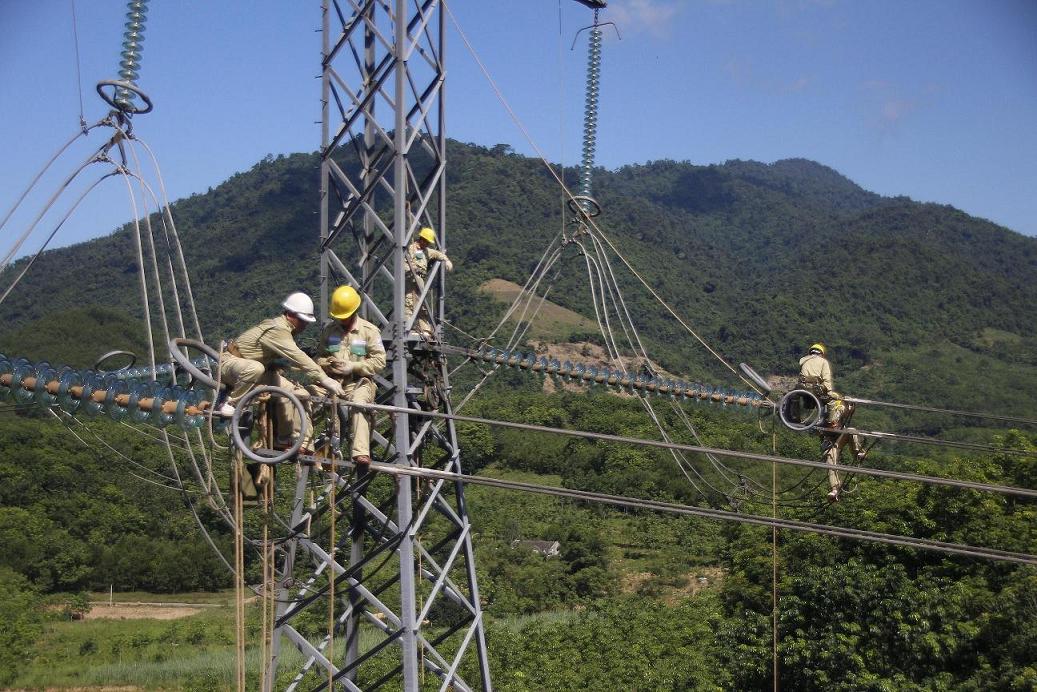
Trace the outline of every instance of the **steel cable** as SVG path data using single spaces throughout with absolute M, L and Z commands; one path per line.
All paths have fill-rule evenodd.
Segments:
M 376 404 L 368 404 L 353 402 L 351 406 L 359 409 L 392 413 L 405 413 L 420 417 L 446 419 L 483 425 L 502 427 L 610 442 L 667 449 L 675 449 L 702 454 L 709 453 L 724 457 L 828 470 L 832 466 L 827 463 L 755 453 L 629 437 L 610 434 L 565 429 L 553 427 L 444 413 Z M 937 477 L 911 473 L 872 468 L 839 465 L 839 470 L 846 474 L 856 474 L 959 488 L 1028 498 L 1037 500 L 1037 490 L 1024 488 Z
M 896 408 L 946 414 L 957 416 L 981 418 L 1006 422 L 1014 422 L 1037 426 L 1037 420 L 1027 418 L 977 412 L 970 412 L 958 410 L 946 409 L 917 405 L 880 401 L 846 396 L 842 399 L 847 402 L 865 405 Z
M 460 483 L 489 486 L 502 489 L 550 495 L 564 498 L 646 510 L 656 511 L 820 534 L 837 537 L 986 559 L 1037 565 L 1037 555 L 955 543 L 842 527 L 732 512 L 721 510 L 584 491 L 440 471 L 425 468 L 403 467 L 392 464 L 371 463 L 372 470 L 392 475 L 433 478 Z

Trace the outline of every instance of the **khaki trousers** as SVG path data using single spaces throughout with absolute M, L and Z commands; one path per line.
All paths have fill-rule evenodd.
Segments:
M 840 455 L 843 448 L 852 440 L 855 455 L 862 447 L 859 435 L 843 434 L 825 434 L 822 441 L 823 461 L 833 467 L 828 470 L 828 476 L 831 489 L 835 490 L 841 487 L 841 479 L 836 470 L 839 464 Z
M 351 459 L 360 456 L 370 456 L 370 441 L 372 422 L 372 416 L 369 412 L 351 407 L 349 417 L 351 445 L 350 452 Z M 342 383 L 344 394 L 342 401 L 349 403 L 358 403 L 367 404 L 374 403 L 376 392 L 376 385 L 372 379 L 365 377 L 355 380 L 348 377 L 342 379 L 336 378 Z M 327 395 L 326 390 L 316 385 L 311 385 L 307 388 L 315 396 L 323 397 Z
M 430 321 L 426 319 L 427 312 L 422 305 L 419 315 L 414 324 L 413 330 L 420 334 L 430 338 L 433 334 L 432 325 Z M 405 296 L 405 311 L 404 309 L 405 320 L 409 320 L 414 313 L 418 303 L 419 293 L 415 291 L 408 291 Z

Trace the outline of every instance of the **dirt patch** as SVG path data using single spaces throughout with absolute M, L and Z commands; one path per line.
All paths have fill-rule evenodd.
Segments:
M 719 584 L 722 580 L 724 576 L 724 572 L 722 568 L 714 567 L 701 567 L 689 573 L 687 584 L 682 588 L 675 589 L 673 594 L 668 600 L 674 601 L 685 596 L 692 596 L 705 589 Z
M 700 567 L 686 574 L 683 586 L 662 585 L 656 592 L 658 596 L 663 602 L 672 605 L 682 600 L 695 595 L 704 590 L 718 585 L 724 577 L 724 572 L 722 568 L 714 567 Z M 650 572 L 630 572 L 622 574 L 620 581 L 620 592 L 627 594 L 637 593 L 656 576 Z
M 653 574 L 649 572 L 631 572 L 622 574 L 620 582 L 620 589 L 621 593 L 628 594 L 636 593 L 644 583 L 653 577 Z
M 203 612 L 201 607 L 186 605 L 173 605 L 167 604 L 155 605 L 136 603 L 121 604 L 117 603 L 112 605 L 105 604 L 92 606 L 89 612 L 84 615 L 84 619 L 138 619 L 171 620 L 187 617 Z

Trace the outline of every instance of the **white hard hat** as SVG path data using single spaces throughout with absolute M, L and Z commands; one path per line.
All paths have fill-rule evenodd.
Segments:
M 315 322 L 314 309 L 313 301 L 306 293 L 300 292 L 296 292 L 289 295 L 282 304 L 284 309 L 296 315 L 301 319 L 307 322 Z

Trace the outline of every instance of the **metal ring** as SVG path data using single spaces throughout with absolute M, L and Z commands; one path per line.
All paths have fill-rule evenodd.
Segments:
M 169 354 L 180 367 L 194 377 L 196 381 L 214 390 L 218 389 L 216 380 L 196 366 L 180 348 L 185 347 L 193 348 L 201 352 L 215 362 L 219 364 L 219 354 L 209 346 L 200 341 L 186 338 L 173 338 L 168 343 Z
M 816 428 L 821 420 L 823 408 L 820 401 L 816 395 L 809 391 L 801 389 L 796 389 L 785 394 L 780 401 L 778 408 L 780 417 L 783 424 L 790 429 L 796 431 L 807 431 Z M 805 421 L 792 421 L 789 410 L 794 401 L 804 399 L 811 400 L 815 405 L 815 415 Z
M 269 464 L 277 464 L 288 460 L 296 455 L 301 448 L 307 422 L 305 410 L 300 400 L 291 392 L 280 387 L 269 385 L 265 385 L 254 388 L 247 393 L 237 402 L 231 420 L 231 436 L 235 445 L 243 455 L 255 462 Z M 239 425 L 240 416 L 248 407 L 249 403 L 255 396 L 267 392 L 288 398 L 300 416 L 301 426 L 300 434 L 291 447 L 278 455 L 270 456 L 263 456 L 256 454 L 242 438 Z
M 122 350 L 113 350 L 102 355 L 94 364 L 93 369 L 103 374 L 122 371 L 133 367 L 138 356 L 133 352 Z M 111 370 L 107 370 L 101 367 L 105 361 L 116 356 L 130 356 L 130 362 L 124 366 Z
M 581 216 L 592 218 L 599 216 L 601 212 L 600 204 L 594 198 L 584 195 L 571 196 L 567 201 L 567 206 L 572 213 Z M 585 209 L 580 203 L 586 203 L 589 208 Z
M 150 112 L 153 108 L 153 104 L 148 96 L 133 83 L 119 80 L 102 80 L 96 85 L 96 89 L 101 98 L 109 105 L 120 112 L 132 114 L 142 114 Z M 116 102 L 115 97 L 119 90 L 126 90 L 141 98 L 145 102 L 145 107 L 139 107 L 132 103 Z M 103 90 L 107 86 L 113 87 L 113 94 L 109 95 Z

